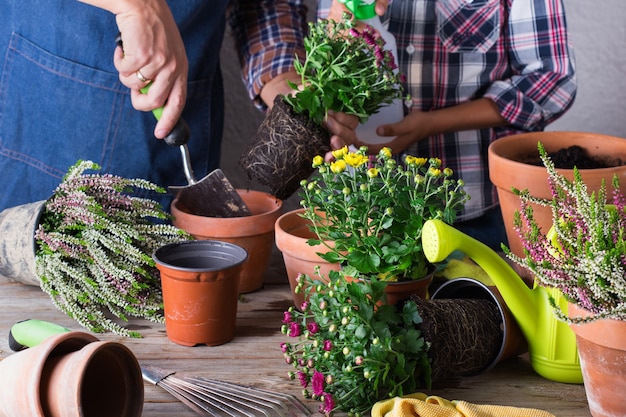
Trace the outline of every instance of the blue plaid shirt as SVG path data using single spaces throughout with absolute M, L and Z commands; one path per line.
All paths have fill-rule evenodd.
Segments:
M 487 150 L 490 143 L 498 138 L 512 134 L 540 130 L 563 114 L 572 105 L 577 87 L 562 0 L 392 0 L 382 21 L 397 40 L 400 71 L 406 75 L 406 91 L 412 98 L 409 110 L 432 111 L 483 97 L 489 98 L 495 102 L 509 125 L 503 128 L 448 133 L 426 138 L 408 148 L 407 153 L 428 157 L 433 156 L 441 158 L 444 165 L 453 169 L 456 176 L 465 180 L 465 190 L 472 196 L 459 220 L 466 220 L 477 217 L 497 205 L 496 190 L 489 180 Z M 327 15 L 331 0 L 320 0 L 319 18 Z

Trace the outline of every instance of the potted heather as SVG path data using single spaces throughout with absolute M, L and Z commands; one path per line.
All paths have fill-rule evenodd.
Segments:
M 289 308 L 284 314 L 281 330 L 287 337 L 281 348 L 285 361 L 293 368 L 288 371 L 288 378 L 301 386 L 304 397 L 320 402 L 319 412 L 328 416 L 337 411 L 343 411 L 354 417 L 365 416 L 374 403 L 382 399 L 409 394 L 420 388 L 430 388 L 431 383 L 455 377 L 475 374 L 487 368 L 497 355 L 502 341 L 502 331 L 495 304 L 487 300 L 461 299 L 422 300 L 418 296 L 396 306 L 384 303 L 386 285 L 374 275 L 365 280 L 347 281 L 343 271 L 330 271 L 328 275 L 300 275 L 299 282 L 308 298 L 301 306 Z
M 338 22 L 326 19 L 310 24 L 309 35 L 304 39 L 306 55 L 302 61 L 296 60 L 295 70 L 301 77 L 300 85 L 289 82 L 294 91 L 293 95 L 278 96 L 272 108 L 240 158 L 240 162 L 250 178 L 270 187 L 272 194 L 285 200 L 297 190 L 300 180 L 306 178 L 313 172 L 310 163 L 314 156 L 328 152 L 330 135 L 322 125 L 330 110 L 354 115 L 363 123 L 382 106 L 402 96 L 400 76 L 392 54 L 384 48 L 385 42 L 370 25 L 359 31 L 348 14 L 344 14 L 343 19 Z
M 320 258 L 330 263 L 341 264 L 346 274 L 355 277 L 362 275 L 377 275 L 378 279 L 390 283 L 416 284 L 421 281 L 422 296 L 431 280 L 434 269 L 427 260 L 422 247 L 422 227 L 428 219 L 439 219 L 452 225 L 468 197 L 463 188 L 463 180 L 454 180 L 452 170 L 443 166 L 439 158 L 420 158 L 409 155 L 400 164 L 392 157 L 390 148 L 383 148 L 375 157 L 369 156 L 365 146 L 353 153 L 345 148 L 333 152 L 335 160 L 327 163 L 321 156 L 314 157 L 313 166 L 317 172 L 308 180 L 302 180 L 301 204 L 304 209 L 302 216 L 307 220 L 316 237 L 309 240 L 310 246 L 325 247 L 324 254 L 318 250 Z
M 121 335 L 139 337 L 139 333 L 126 329 L 113 318 L 127 320 L 130 316 L 163 323 L 161 289 L 158 271 L 151 256 L 153 251 L 165 244 L 190 239 L 187 233 L 164 222 L 170 218 L 156 201 L 132 195 L 141 191 L 164 193 L 163 189 L 143 179 L 128 179 L 108 174 L 88 173 L 84 171 L 100 169 L 98 165 L 90 161 L 80 161 L 71 167 L 51 197 L 47 200 L 25 205 L 29 214 L 22 223 L 10 221 L 11 216 L 3 217 L 1 223 L 14 225 L 11 236 L 20 235 L 23 242 L 16 245 L 22 252 L 22 260 L 16 260 L 16 264 L 29 264 L 28 268 L 17 268 L 21 272 L 30 271 L 34 274 L 15 275 L 11 278 L 40 286 L 58 308 L 86 328 L 94 332 L 110 331 Z M 6 212 L 15 214 L 21 206 Z M 5 259 L 8 271 L 12 261 Z
M 617 400 L 626 381 L 626 373 L 622 364 L 626 361 L 626 239 L 626 198 L 620 190 L 620 179 L 615 174 L 609 186 L 603 183 L 598 190 L 590 193 L 577 168 L 573 169 L 573 181 L 558 172 L 543 146 L 539 143 L 539 152 L 547 172 L 552 198 L 542 199 L 531 196 L 527 190 L 515 190 L 522 202 L 520 210 L 516 212 L 514 222 L 523 247 L 524 257 L 519 256 L 504 248 L 509 258 L 533 273 L 537 284 L 558 289 L 569 303 L 567 309 L 563 309 L 556 299 L 550 298 L 557 318 L 570 324 L 576 335 L 583 377 L 592 415 L 597 416 L 610 416 L 625 415 L 626 408 L 622 402 Z M 530 203 L 550 207 L 552 214 L 552 227 L 548 230 L 543 229 L 537 224 Z

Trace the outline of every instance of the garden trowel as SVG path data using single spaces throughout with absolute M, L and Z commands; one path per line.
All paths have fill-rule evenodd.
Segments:
M 192 168 L 190 155 L 187 143 L 191 135 L 190 129 L 185 120 L 181 117 L 173 129 L 163 140 L 170 146 L 179 146 L 182 155 L 184 172 L 188 182 L 188 186 L 168 186 L 168 191 L 176 196 L 181 207 L 187 212 L 194 215 L 210 217 L 239 217 L 252 215 L 247 206 L 230 182 L 220 169 L 216 169 L 199 181 L 196 181 Z M 161 118 L 163 107 L 159 107 L 152 111 L 157 121 Z M 116 44 L 123 48 L 121 33 L 117 33 Z M 151 83 L 149 83 L 140 91 L 145 94 L 149 91 Z

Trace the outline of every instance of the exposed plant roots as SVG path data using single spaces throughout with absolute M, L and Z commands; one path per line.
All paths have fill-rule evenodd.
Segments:
M 431 344 L 429 355 L 431 361 L 433 382 L 455 377 L 472 375 L 481 372 L 493 362 L 497 356 L 501 347 L 503 339 L 502 321 L 497 307 L 492 301 L 481 299 L 440 299 L 424 300 L 414 296 L 409 301 L 416 303 L 420 314 L 423 320 L 419 327 L 425 340 Z
M 309 177 L 313 173 L 312 160 L 316 155 L 323 155 L 330 150 L 330 134 L 322 127 L 314 123 L 304 114 L 297 114 L 278 96 L 275 101 L 273 107 L 264 120 L 240 157 L 239 163 L 245 170 L 250 180 L 255 180 L 264 185 L 270 187 L 272 194 L 281 199 L 285 199 L 292 195 L 300 186 L 300 181 Z

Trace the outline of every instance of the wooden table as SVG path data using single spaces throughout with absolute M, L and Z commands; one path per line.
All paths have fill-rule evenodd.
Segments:
M 263 289 L 242 296 L 239 305 L 236 336 L 231 342 L 217 347 L 200 346 L 188 347 L 177 345 L 167 339 L 164 326 L 140 320 L 131 321 L 132 327 L 143 334 L 143 339 L 129 339 L 110 334 L 96 334 L 100 339 L 121 342 L 132 350 L 141 364 L 153 365 L 182 373 L 229 381 L 293 394 L 299 397 L 301 389 L 295 381 L 289 381 L 286 376 L 291 367 L 285 364 L 278 344 L 287 338 L 280 333 L 282 314 L 291 304 L 290 286 L 283 284 L 266 284 Z M 525 355 L 501 363 L 491 370 L 478 376 L 455 379 L 435 388 L 427 393 L 450 399 L 460 399 L 477 403 L 507 405 L 542 409 L 563 417 L 588 417 L 589 413 L 583 386 L 557 383 L 544 379 L 533 372 Z M 0 360 L 12 354 L 8 346 L 7 335 L 14 322 L 30 318 L 48 320 L 75 330 L 84 330 L 53 306 L 48 296 L 38 288 L 14 283 L 0 276 Z M 189 417 L 197 415 L 158 386 L 146 384 L 143 417 Z M 317 411 L 318 402 L 305 402 L 312 411 Z M 346 415 L 338 412 L 337 416 Z

